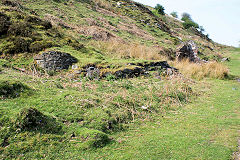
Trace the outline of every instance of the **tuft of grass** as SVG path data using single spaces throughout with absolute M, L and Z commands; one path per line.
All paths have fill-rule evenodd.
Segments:
M 186 75 L 186 76 L 194 78 L 200 80 L 207 77 L 210 78 L 223 79 L 228 77 L 229 73 L 229 69 L 224 64 L 217 62 L 213 61 L 213 62 L 199 64 L 195 63 L 189 62 L 189 60 L 185 60 L 181 61 L 174 61 L 173 63 L 174 67 L 178 68 L 182 74 Z

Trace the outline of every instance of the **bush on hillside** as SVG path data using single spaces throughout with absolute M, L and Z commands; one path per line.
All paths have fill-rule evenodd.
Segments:
M 182 19 L 180 20 L 184 21 L 183 24 L 184 28 L 187 29 L 192 28 L 190 27 L 199 28 L 199 25 L 195 22 L 192 20 L 191 15 L 187 13 L 183 13 L 182 15 Z
M 188 20 L 192 20 L 192 19 L 190 14 L 185 12 L 185 13 L 182 14 L 182 16 L 181 20 L 184 21 Z
M 0 48 L 0 53 L 7 55 L 8 54 L 14 54 L 18 53 L 29 52 L 29 47 L 32 42 L 32 39 L 27 37 L 13 37 L 9 38 L 7 42 L 1 47 L 3 48 Z
M 51 29 L 52 27 L 52 26 L 51 22 L 45 21 L 35 16 L 27 16 L 25 19 L 25 20 L 27 23 L 31 23 L 42 26 L 46 29 Z
M 196 23 L 190 20 L 186 20 L 188 21 L 183 22 L 183 25 L 185 29 L 188 29 L 192 27 L 197 28 L 199 28 L 199 25 Z
M 173 11 L 175 12 L 173 12 L 169 14 L 176 18 L 178 18 L 178 16 L 177 12 Z
M 162 5 L 158 4 L 155 6 L 156 11 L 157 9 L 158 14 L 165 15 L 164 9 L 165 11 L 165 9 Z
M 30 37 L 32 34 L 32 27 L 29 23 L 19 22 L 15 22 L 17 23 L 13 23 L 9 28 L 8 31 L 8 35 L 15 36 Z

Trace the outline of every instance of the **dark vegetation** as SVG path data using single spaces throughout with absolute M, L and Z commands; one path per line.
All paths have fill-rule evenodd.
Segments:
M 163 15 L 165 14 L 164 10 L 166 9 L 162 6 L 163 5 L 157 4 L 155 7 L 156 11 L 157 9 L 158 14 Z
M 192 20 L 191 15 L 187 13 L 183 13 L 182 15 L 182 19 L 180 19 L 184 21 L 183 25 L 185 29 L 188 29 L 192 27 L 197 28 L 199 28 L 199 25 L 195 22 Z

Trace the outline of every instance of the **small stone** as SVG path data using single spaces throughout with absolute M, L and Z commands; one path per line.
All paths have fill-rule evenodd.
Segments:
M 224 58 L 220 61 L 223 62 L 230 61 L 230 59 L 228 58 Z
M 78 65 L 72 65 L 72 69 L 78 69 Z

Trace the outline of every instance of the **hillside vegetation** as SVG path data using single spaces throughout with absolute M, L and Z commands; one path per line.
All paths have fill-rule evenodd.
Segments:
M 239 75 L 237 69 L 239 51 L 227 46 L 216 43 L 197 29 L 193 27 L 186 27 L 183 21 L 166 14 L 161 14 L 154 8 L 129 0 L 10 0 L 1 0 L 0 5 L 0 159 L 161 159 L 207 159 L 230 158 L 237 147 L 237 128 L 239 124 L 235 115 L 238 94 L 231 90 L 225 96 L 223 90 L 218 97 L 218 89 L 225 89 L 229 86 L 238 90 L 240 85 L 235 81 Z M 182 44 L 189 41 L 194 42 L 198 49 L 197 53 L 201 63 L 195 63 L 188 59 L 178 60 L 177 53 Z M 212 108 L 215 104 L 211 93 L 218 99 L 224 96 L 224 103 L 228 103 L 227 97 L 232 94 L 230 108 Z M 202 122 L 198 116 L 207 113 L 205 117 L 211 120 Z M 234 57 L 230 62 L 221 62 L 223 57 Z M 230 120 L 226 122 L 222 118 L 228 116 L 224 111 L 230 113 Z M 215 111 L 220 113 L 221 117 L 215 121 L 216 117 Z M 46 58 L 50 58 L 46 63 L 41 64 Z M 203 102 L 204 97 L 211 102 Z M 54 57 L 59 61 L 53 62 Z M 205 137 L 200 135 L 199 129 Z M 217 123 L 223 123 L 219 127 Z M 191 145 L 195 145 L 188 151 Z M 225 141 L 220 140 L 223 136 Z

